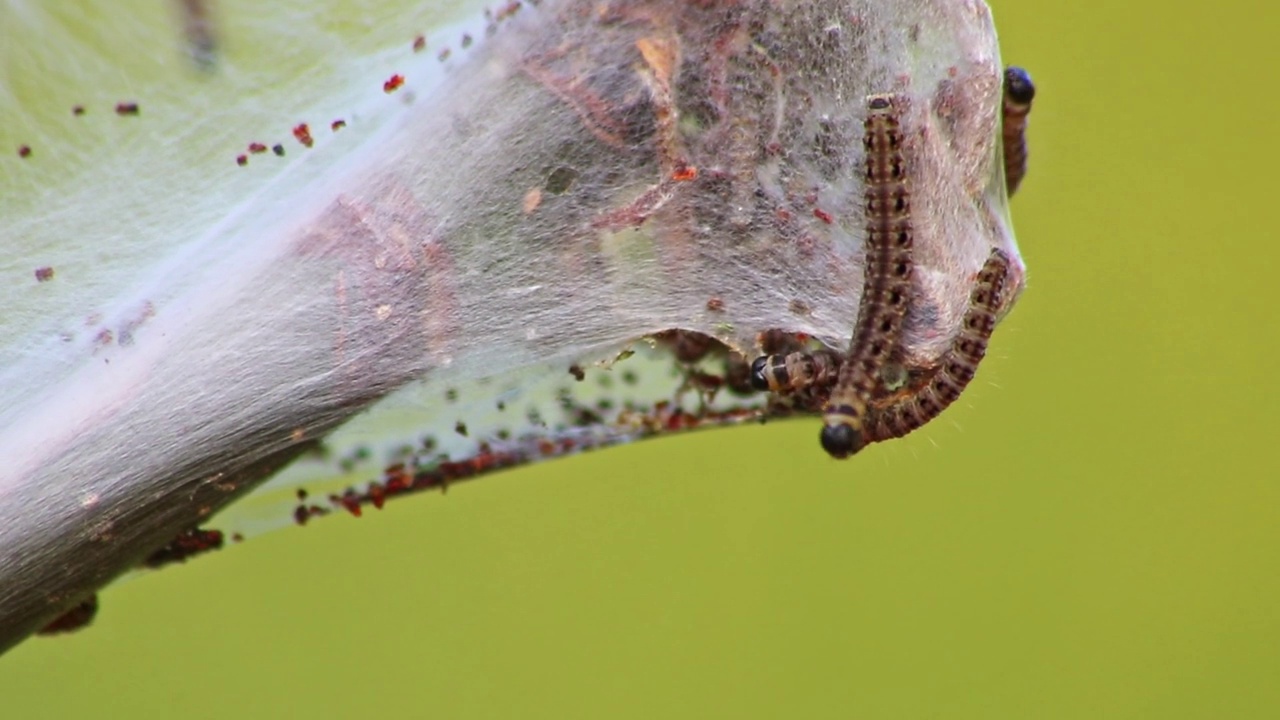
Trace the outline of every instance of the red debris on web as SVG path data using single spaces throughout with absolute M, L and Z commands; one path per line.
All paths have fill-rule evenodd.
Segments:
M 142 565 L 148 568 L 155 569 L 177 562 L 184 562 L 191 557 L 222 548 L 224 544 L 224 535 L 220 530 L 193 528 L 180 534 L 167 544 L 148 555 Z
M 696 167 L 687 165 L 681 165 L 672 173 L 671 180 L 678 182 L 686 182 L 696 179 L 698 175 L 698 171 Z
M 512 0 L 493 13 L 494 20 L 499 21 L 505 20 L 520 10 L 522 3 L 517 0 Z
M 292 129 L 292 133 L 296 140 L 304 146 L 309 148 L 313 146 L 313 139 L 311 135 L 309 127 L 307 123 L 300 123 Z
M 451 484 L 537 461 L 601 448 L 655 434 L 756 421 L 763 417 L 758 409 L 742 408 L 723 411 L 698 410 L 692 413 L 671 402 L 660 402 L 647 412 L 637 409 L 623 410 L 608 430 L 602 431 L 600 415 L 587 407 L 568 407 L 575 419 L 571 428 L 558 431 L 553 435 L 531 435 L 523 438 L 481 442 L 472 456 L 454 462 L 439 454 L 429 459 L 421 458 L 414 464 L 398 462 L 386 467 L 380 480 L 371 482 L 362 489 L 352 487 L 328 496 L 329 507 L 306 503 L 303 494 L 292 516 L 296 524 L 305 525 L 313 518 L 325 516 L 341 509 L 359 518 L 364 505 L 382 509 L 389 498 L 430 490 L 446 491 Z M 727 379 L 714 374 L 700 373 L 695 384 L 713 392 L 726 384 Z
M 92 594 L 82 601 L 56 618 L 41 629 L 36 633 L 44 636 L 75 632 L 89 625 L 97 614 L 98 606 L 98 599 L 96 594 Z
M 330 503 L 336 506 L 340 506 L 352 515 L 356 517 L 361 517 L 362 511 L 359 497 L 354 490 L 349 489 L 341 495 L 334 494 L 329 496 Z

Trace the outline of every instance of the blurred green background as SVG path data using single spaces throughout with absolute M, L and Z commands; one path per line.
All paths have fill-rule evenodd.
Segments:
M 0 659 L 3 717 L 451 717 L 1264 718 L 1280 714 L 1280 488 L 1274 428 L 1277 281 L 1275 190 L 1279 7 L 1245 2 L 1027 3 L 993 2 L 1006 62 L 1029 67 L 1041 91 L 1032 120 L 1032 172 L 1013 205 L 1030 276 L 1029 290 L 995 337 L 992 353 L 964 400 L 925 430 L 842 463 L 830 462 L 815 446 L 816 423 L 786 423 L 665 439 L 507 473 L 439 494 L 400 501 L 365 519 L 336 518 L 254 539 L 247 545 L 108 589 L 96 625 L 78 635 L 29 641 Z

